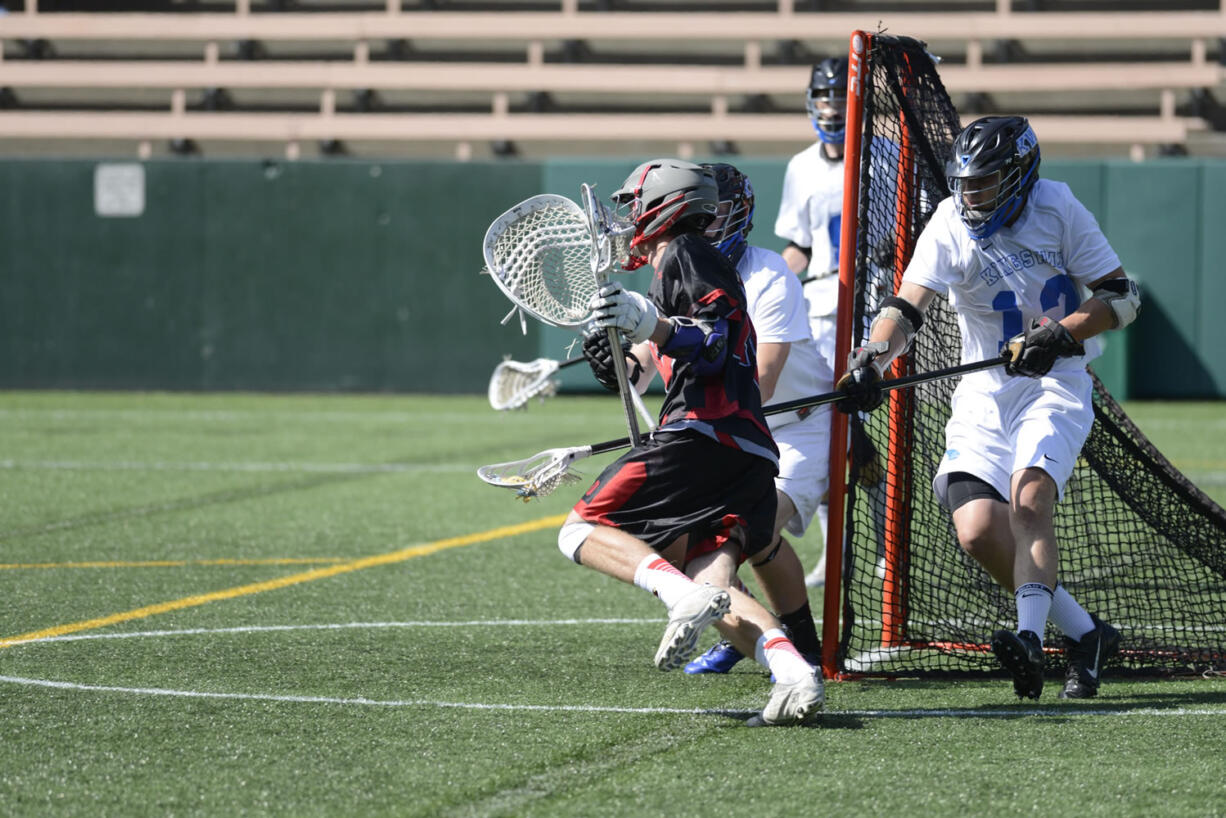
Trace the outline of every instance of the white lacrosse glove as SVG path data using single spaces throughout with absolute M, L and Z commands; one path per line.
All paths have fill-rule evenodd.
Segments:
M 657 326 L 659 319 L 658 310 L 650 300 L 637 292 L 625 290 L 620 282 L 611 282 L 603 285 L 592 298 L 589 305 L 593 311 L 593 323 L 600 328 L 614 328 L 622 332 L 623 336 L 632 343 L 639 343 L 648 339 Z

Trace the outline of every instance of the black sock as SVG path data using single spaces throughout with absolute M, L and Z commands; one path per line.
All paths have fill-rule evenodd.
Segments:
M 800 608 L 789 613 L 780 615 L 780 620 L 786 628 L 795 647 L 808 662 L 816 666 L 821 664 L 821 645 L 809 604 L 805 602 Z

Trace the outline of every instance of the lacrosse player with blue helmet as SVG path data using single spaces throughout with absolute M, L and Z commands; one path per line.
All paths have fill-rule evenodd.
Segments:
M 809 84 L 805 94 L 805 106 L 818 140 L 791 158 L 787 166 L 780 205 L 774 229 L 777 236 L 788 242 L 781 254 L 792 272 L 803 277 L 812 336 L 828 367 L 833 373 L 837 322 L 838 282 L 844 179 L 844 149 L 848 80 L 848 61 L 846 57 L 831 57 L 812 65 Z M 806 580 L 814 586 L 824 583 L 825 554 Z M 827 507 L 823 502 L 817 511 L 822 532 L 826 531 Z
M 749 244 L 746 236 L 752 230 L 755 198 L 751 181 L 737 168 L 727 163 L 706 164 L 715 174 L 719 192 L 719 211 L 704 234 L 735 266 L 745 289 L 747 309 L 756 331 L 758 381 L 764 402 L 782 402 L 832 390 L 833 373 L 812 339 L 802 286 L 779 253 Z M 775 478 L 777 506 L 771 546 L 750 563 L 767 599 L 802 654 L 812 663 L 820 662 L 820 643 L 811 611 L 800 560 L 782 532 L 802 536 L 815 515 L 828 486 L 830 407 L 819 407 L 813 410 L 774 415 L 766 418 L 779 451 L 779 473 Z M 685 667 L 687 673 L 726 673 L 745 656 L 727 640 L 722 640 Z M 687 567 L 696 563 L 708 544 L 691 545 Z
M 756 375 L 755 335 L 737 270 L 702 234 L 718 213 L 718 187 L 711 169 L 667 157 L 642 163 L 612 197 L 635 230 L 623 268 L 649 264 L 655 273 L 646 297 L 613 282 L 602 287 L 592 299 L 596 331 L 585 338 L 584 353 L 601 383 L 614 379 L 608 370 L 614 357 L 604 330 L 616 327 L 633 346 L 632 353 L 643 369 L 640 387 L 659 371 L 667 386 L 657 429 L 602 472 L 572 509 L 559 534 L 559 547 L 574 561 L 654 593 L 667 607 L 669 619 L 654 660 L 661 671 L 682 667 L 693 654 L 704 627 L 725 618 L 733 643 L 769 668 L 776 680 L 764 710 L 749 721 L 753 726 L 804 722 L 821 710 L 825 696 L 819 672 L 802 657 L 775 617 L 751 596 L 734 587 L 740 555 L 753 559 L 771 545 L 776 506 L 774 482 L 779 455 L 764 416 Z M 681 570 L 689 542 L 716 541 L 699 584 Z
M 965 375 L 954 392 L 944 454 L 933 483 L 937 497 L 950 510 L 960 546 L 1016 598 L 1017 630 L 998 630 L 991 638 L 992 651 L 1013 677 L 1014 692 L 1021 698 L 1039 699 L 1043 684 L 1043 641 L 1048 620 L 1063 633 L 1069 665 L 1060 698 L 1085 699 L 1097 695 L 1104 663 L 1119 649 L 1117 629 L 1086 612 L 1058 581 L 1059 556 L 1053 514 L 1093 423 L 1092 380 L 1085 366 L 1101 353 L 1100 333 L 1132 323 L 1141 307 L 1139 294 L 1095 220 L 1064 183 L 1039 178 L 1040 144 L 1027 119 L 1019 116 L 991 116 L 972 121 L 956 139 L 946 169 L 951 195 L 940 203 L 921 235 L 896 295 L 885 299 L 871 326 L 868 343 L 852 352 L 838 387 L 853 393 L 839 408 L 844 411 L 872 410 L 883 401 L 877 384 L 889 363 L 910 346 L 935 295 L 944 295 L 956 313 L 962 341 L 963 363 L 1004 355 L 1007 366 Z

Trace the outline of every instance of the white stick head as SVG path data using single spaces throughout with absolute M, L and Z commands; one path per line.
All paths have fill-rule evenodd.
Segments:
M 523 460 L 481 466 L 476 473 L 485 482 L 491 485 L 515 490 L 518 496 L 526 501 L 536 497 L 547 496 L 563 484 L 578 481 L 582 476 L 568 470 L 569 466 L 577 460 L 590 455 L 592 451 L 590 446 L 546 450 Z
M 483 244 L 486 265 L 496 283 L 513 302 L 538 319 L 548 324 L 565 327 L 576 326 L 586 321 L 591 313 L 589 303 L 598 288 L 591 264 L 592 235 L 588 220 L 582 208 L 566 197 L 542 193 L 516 205 L 495 220 L 488 229 Z

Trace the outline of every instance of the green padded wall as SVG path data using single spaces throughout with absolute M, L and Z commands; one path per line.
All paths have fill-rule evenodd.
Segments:
M 539 166 L 518 163 L 226 162 L 191 160 L 144 163 L 146 208 L 137 216 L 101 216 L 94 213 L 94 161 L 2 162 L 4 296 L 0 310 L 0 384 L 10 387 L 324 390 L 482 392 L 501 353 L 531 358 L 539 344 L 535 325 L 527 337 L 504 339 L 496 322 L 506 313 L 504 296 L 480 273 L 483 231 L 507 202 L 519 201 L 539 189 Z
M 481 270 L 481 239 L 488 224 L 511 205 L 539 192 L 555 192 L 578 199 L 580 182 L 596 182 L 599 196 L 613 192 L 638 162 L 634 159 L 558 160 L 543 162 L 222 161 L 191 159 L 142 162 L 144 210 L 136 216 L 100 216 L 95 211 L 95 160 L 0 160 L 0 287 L 0 388 L 121 388 L 481 392 L 500 357 L 564 357 L 573 335 L 529 321 L 523 336 L 516 321 L 499 326 L 511 305 Z M 1142 282 L 1145 302 L 1139 321 L 1123 333 L 1111 333 L 1097 369 L 1117 396 L 1142 398 L 1220 397 L 1226 394 L 1226 361 L 1215 353 L 1226 345 L 1226 323 L 1216 317 L 1226 298 L 1226 282 L 1216 268 L 1226 249 L 1226 161 L 1169 159 L 1138 163 L 1122 161 L 1044 161 L 1043 174 L 1066 182 L 1097 217 L 1130 274 Z M 786 160 L 736 158 L 757 189 L 754 242 L 778 251 L 782 246 L 773 231 Z M 590 377 L 578 367 L 560 373 L 568 389 L 594 389 Z M 635 287 L 646 287 L 648 271 L 629 277 Z

